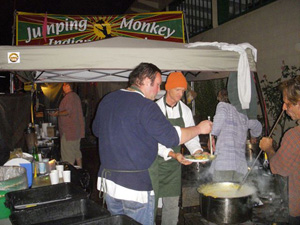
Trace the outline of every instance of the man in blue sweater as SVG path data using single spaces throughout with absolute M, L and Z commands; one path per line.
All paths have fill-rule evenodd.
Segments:
M 131 73 L 129 79 L 130 87 L 113 92 L 105 96 L 99 104 L 95 119 L 93 123 L 93 132 L 99 139 L 99 152 L 101 164 L 98 175 L 98 190 L 103 191 L 106 195 L 106 201 L 108 209 L 112 215 L 119 214 L 124 214 L 129 216 L 144 225 L 152 225 L 154 222 L 154 207 L 155 201 L 154 194 L 157 190 L 158 182 L 157 171 L 157 167 L 154 162 L 157 156 L 158 150 L 158 142 L 168 147 L 176 146 L 183 143 L 200 134 L 206 134 L 211 131 L 212 123 L 209 121 L 204 121 L 195 126 L 187 128 L 173 127 L 163 114 L 157 104 L 153 101 L 160 90 L 161 80 L 161 72 L 155 65 L 148 63 L 140 63 Z

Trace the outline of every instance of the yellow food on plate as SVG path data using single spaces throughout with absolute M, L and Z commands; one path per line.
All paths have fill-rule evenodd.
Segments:
M 194 158 L 198 160 L 204 160 L 209 159 L 209 155 L 206 155 L 203 154 L 199 155 L 195 155 Z
M 195 161 L 208 161 L 210 159 L 209 156 L 210 155 L 199 154 L 197 155 L 187 155 L 183 156 L 188 160 Z

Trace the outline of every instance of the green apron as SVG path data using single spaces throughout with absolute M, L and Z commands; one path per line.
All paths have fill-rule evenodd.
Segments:
M 158 165 L 159 187 L 158 198 L 163 197 L 165 197 L 180 196 L 181 192 L 181 165 L 177 160 L 173 158 L 167 161 L 165 161 L 162 157 L 158 156 L 157 161 Z M 182 111 L 180 103 L 178 103 L 179 105 L 179 109 L 180 117 L 175 119 L 168 118 L 167 111 L 166 112 L 166 117 L 170 122 L 173 126 L 185 127 L 184 121 L 182 117 Z M 177 146 L 172 148 L 175 153 L 180 153 L 181 147 L 182 146 Z M 164 97 L 165 107 L 166 105 L 166 101 Z
M 158 159 L 157 161 L 158 155 L 148 170 L 152 185 L 153 190 L 155 194 L 155 196 L 157 195 L 159 186 L 158 171 Z M 129 87 L 143 94 L 143 92 L 137 87 L 133 85 Z

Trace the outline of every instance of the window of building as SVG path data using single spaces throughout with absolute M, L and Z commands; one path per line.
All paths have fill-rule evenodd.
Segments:
M 178 1 L 179 0 L 175 1 L 169 5 L 169 11 L 183 11 L 184 13 L 184 20 L 186 29 L 185 29 L 187 37 L 192 37 L 202 32 L 212 28 L 212 0 L 190 0 Z
M 193 37 L 200 33 L 208 30 L 212 28 L 212 0 L 174 0 L 168 7 L 168 11 L 183 11 L 185 16 L 185 23 L 186 39 Z M 219 25 L 236 18 L 247 13 L 257 9 L 277 0 L 217 0 L 217 4 L 218 22 Z
M 217 0 L 218 4 L 218 23 L 219 25 L 224 23 L 235 18 L 245 14 L 249 12 L 259 8 L 269 3 L 276 1 L 277 0 Z

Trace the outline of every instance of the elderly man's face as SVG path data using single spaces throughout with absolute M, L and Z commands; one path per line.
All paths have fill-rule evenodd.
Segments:
M 300 101 L 295 105 L 293 104 L 288 100 L 286 92 L 284 90 L 283 95 L 283 102 L 284 102 L 283 106 L 283 110 L 285 110 L 288 115 L 294 120 L 299 120 L 300 118 Z

